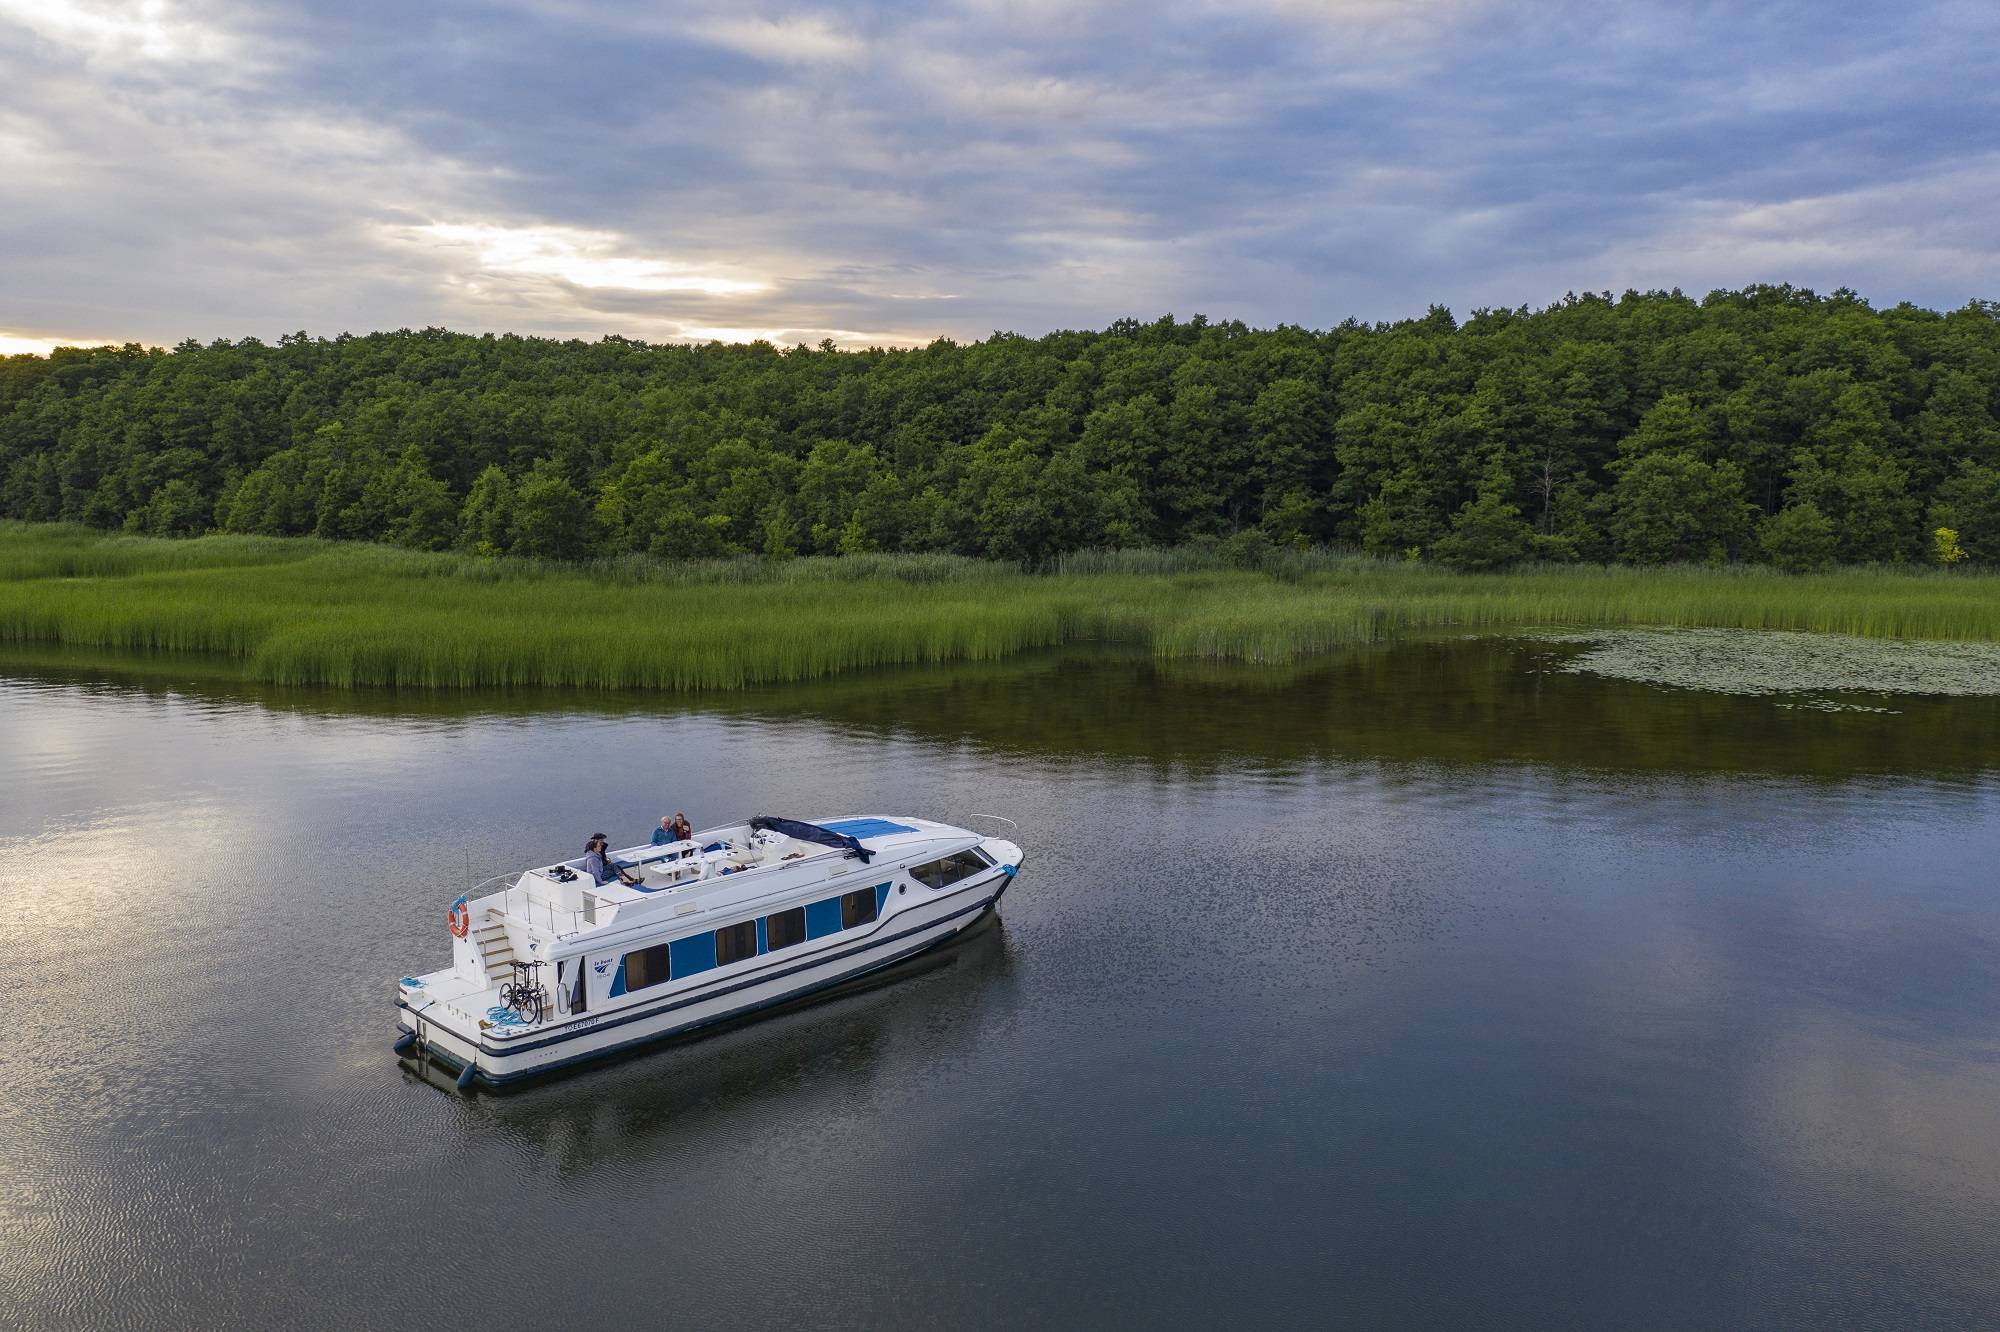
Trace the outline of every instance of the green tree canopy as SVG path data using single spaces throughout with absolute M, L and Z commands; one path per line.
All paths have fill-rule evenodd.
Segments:
M 1501 569 L 1521 559 L 1531 548 L 1532 529 L 1522 518 L 1520 510 L 1493 490 L 1464 505 L 1453 521 L 1451 533 L 1435 543 L 1433 553 L 1438 561 L 1460 571 L 1487 571 Z
M 1834 524 L 1810 501 L 1801 501 L 1764 520 L 1759 531 L 1759 544 L 1767 560 L 1780 569 L 1797 574 L 1827 569 L 1834 561 L 1838 549 Z
M 1592 560 L 1771 558 L 1761 533 L 1803 531 L 1801 514 L 1767 530 L 1762 521 L 1808 505 L 1832 525 L 1837 561 L 1926 559 L 1937 512 L 1949 514 L 1973 560 L 2000 562 L 1989 484 L 2000 464 L 2000 306 L 1873 309 L 1852 294 L 1756 285 L 1695 298 L 1676 291 L 1573 295 L 1542 310 L 1431 311 L 1406 321 L 1260 330 L 1203 319 L 1122 320 L 1103 330 L 854 351 L 455 335 L 441 330 L 87 349 L 0 358 L 0 516 L 149 531 L 307 534 L 489 552 L 763 554 L 949 550 L 1039 561 L 1075 548 L 1214 540 L 1233 550 L 1332 540 L 1398 558 L 1411 550 L 1464 563 L 1514 548 L 1511 508 L 1532 530 L 1527 555 Z
M 1744 499 L 1741 473 L 1732 462 L 1707 463 L 1685 452 L 1664 451 L 1645 454 L 1623 463 L 1613 493 L 1612 539 L 1620 560 L 1637 564 L 1727 560 L 1740 549 L 1754 511 Z

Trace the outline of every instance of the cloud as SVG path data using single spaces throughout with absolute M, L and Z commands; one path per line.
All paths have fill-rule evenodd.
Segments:
M 433 325 L 557 334 L 901 343 L 1083 326 L 1164 312 L 1314 324 L 1412 314 L 1428 304 L 1540 304 L 1570 290 L 1791 280 L 1949 306 L 1989 290 L 2000 245 L 1985 226 L 2000 156 L 2000 118 L 1981 54 L 2000 42 L 2000 10 L 1936 0 L 1892 12 L 1853 0 L 1797 9 L 1639 0 L 1506 7 L 1487 0 L 1116 0 L 1091 7 L 1007 0 L 773 8 L 695 0 L 666 12 L 570 0 L 324 5 L 0 0 L 0 327 L 41 342 L 77 332 L 147 340 Z
M 1596 266 L 1621 272 L 1629 285 L 1673 285 L 1677 271 L 1710 273 L 1713 285 L 1741 285 L 1760 280 L 1759 274 L 1782 273 L 1823 289 L 1854 284 L 1854 274 L 1870 269 L 1898 289 L 1940 285 L 1972 297 L 1993 280 L 1996 243 L 1989 221 L 1991 201 L 2000 195 L 2000 153 L 1985 153 L 1967 160 L 1930 163 L 1897 178 L 1819 194 L 1782 199 L 1694 197 L 1666 202 L 1658 227 L 1629 237 L 1614 250 L 1596 255 Z
M 0 356 L 23 355 L 45 355 L 58 346 L 69 345 L 90 346 L 111 340 L 107 339 L 84 339 L 49 337 L 31 337 L 0 331 Z
M 825 18 L 810 15 L 773 19 L 746 17 L 719 17 L 696 22 L 688 30 L 696 39 L 760 59 L 795 64 L 829 63 L 848 64 L 859 62 L 866 50 L 858 39 L 840 30 Z
M 149 63 L 191 63 L 218 64 L 244 59 L 243 49 L 230 33 L 195 16 L 188 7 L 161 0 L 137 0 L 133 3 L 108 3 L 101 0 L 0 0 L 0 23 L 21 27 L 39 40 L 101 68 L 118 69 Z
M 472 267 L 483 275 L 548 277 L 583 288 L 609 288 L 640 292 L 694 292 L 721 295 L 766 291 L 768 282 L 702 272 L 666 259 L 626 253 L 622 239 L 610 233 L 560 226 L 512 226 L 478 223 L 435 223 L 414 227 L 386 227 L 393 236 L 447 250 L 468 252 Z

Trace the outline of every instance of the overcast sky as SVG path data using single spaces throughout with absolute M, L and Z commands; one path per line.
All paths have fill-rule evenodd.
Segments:
M 151 342 L 425 326 L 567 335 L 906 343 L 1190 314 L 1309 325 L 1555 301 L 1570 291 L 1785 281 L 1943 307 L 2000 294 L 2000 0 L 1821 0 L 1795 4 L 1516 0 L 1163 0 L 1083 6 L 1031 0 L 756 8 L 752 4 L 410 3 L 281 4 L 0 0 L 0 352 L 77 340 Z

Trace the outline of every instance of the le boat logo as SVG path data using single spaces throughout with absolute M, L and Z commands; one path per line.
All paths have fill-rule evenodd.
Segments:
M 611 959 L 607 957 L 594 961 L 593 966 L 597 974 L 602 975 L 607 973 L 611 964 Z

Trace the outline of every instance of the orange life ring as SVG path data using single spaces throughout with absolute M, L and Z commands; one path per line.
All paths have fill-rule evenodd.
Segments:
M 470 917 L 466 897 L 462 895 L 452 903 L 447 914 L 447 922 L 450 933 L 456 938 L 463 939 L 468 936 L 470 927 Z

